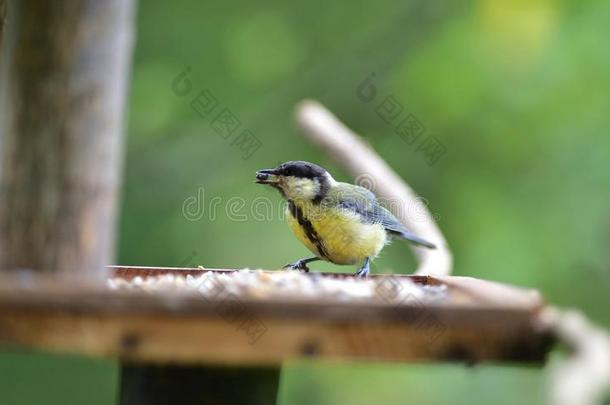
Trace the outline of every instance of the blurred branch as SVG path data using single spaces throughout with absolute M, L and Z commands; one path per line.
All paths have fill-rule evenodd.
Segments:
M 552 362 L 549 367 L 550 381 L 548 403 L 552 405 L 594 405 L 604 403 L 604 397 L 610 393 L 610 337 L 607 332 L 591 323 L 582 313 L 575 311 L 561 311 L 555 308 L 548 308 L 543 314 L 543 318 L 557 338 L 559 342 L 565 345 L 570 351 L 569 359 Z
M 445 239 L 430 213 L 418 196 L 365 141 L 336 118 L 331 112 L 318 102 L 307 100 L 300 103 L 296 109 L 296 120 L 304 136 L 323 150 L 336 161 L 338 165 L 356 178 L 364 176 L 373 184 L 371 188 L 380 199 L 394 202 L 399 201 L 403 207 L 397 210 L 393 203 L 388 207 L 402 223 L 419 236 L 436 244 L 437 249 L 431 250 L 411 245 L 418 261 L 417 274 L 438 275 L 451 275 L 453 258 Z M 411 209 L 402 209 L 417 207 L 417 215 L 412 215 Z

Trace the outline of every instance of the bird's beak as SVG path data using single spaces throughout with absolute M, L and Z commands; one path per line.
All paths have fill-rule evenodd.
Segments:
M 279 181 L 276 170 L 274 169 L 264 169 L 256 172 L 256 183 L 263 184 L 277 184 Z

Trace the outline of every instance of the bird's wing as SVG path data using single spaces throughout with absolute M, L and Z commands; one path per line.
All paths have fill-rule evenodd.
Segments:
M 379 223 L 391 234 L 399 236 L 416 244 L 433 249 L 437 246 L 415 235 L 401 223 L 399 222 L 391 212 L 379 204 L 374 194 L 368 190 L 364 188 L 356 186 L 351 186 L 355 188 L 347 192 L 340 193 L 337 197 L 339 207 L 359 214 L 364 221 L 370 223 Z

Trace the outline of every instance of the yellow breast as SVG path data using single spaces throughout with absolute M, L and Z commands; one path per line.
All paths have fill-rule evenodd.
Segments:
M 377 256 L 387 241 L 386 230 L 379 224 L 366 224 L 361 222 L 358 215 L 347 210 L 339 209 L 323 209 L 319 206 L 312 204 L 300 204 L 294 209 L 287 208 L 288 224 L 295 235 L 309 250 L 319 257 L 337 264 L 354 264 L 362 262 L 367 257 L 372 259 Z

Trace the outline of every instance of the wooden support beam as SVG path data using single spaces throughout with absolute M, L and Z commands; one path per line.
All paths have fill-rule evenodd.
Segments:
M 276 404 L 279 385 L 280 372 L 278 368 L 248 368 L 238 367 L 234 368 L 220 367 L 181 366 L 171 365 L 160 366 L 156 365 L 145 366 L 128 364 L 121 367 L 120 405 L 164 405 L 187 404 L 210 405 L 263 405 Z

